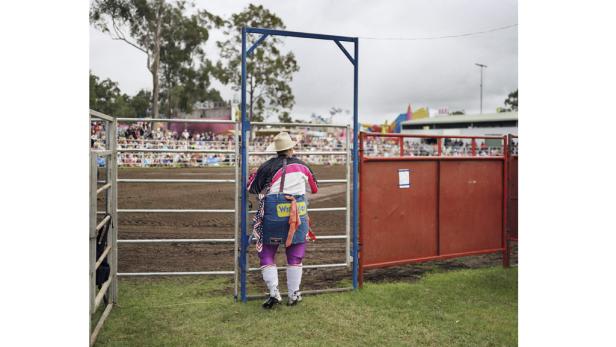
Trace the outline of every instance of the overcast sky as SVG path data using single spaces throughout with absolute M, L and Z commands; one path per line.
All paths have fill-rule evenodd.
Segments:
M 224 17 L 240 11 L 250 3 L 262 4 L 282 18 L 288 30 L 359 37 L 359 113 L 361 122 L 376 122 L 391 121 L 397 114 L 405 112 L 409 103 L 416 109 L 427 106 L 435 110 L 444 106 L 451 111 L 462 109 L 468 114 L 479 113 L 479 69 L 474 63 L 482 63 L 488 66 L 484 73 L 483 112 L 494 112 L 497 107 L 501 106 L 508 93 L 518 88 L 518 36 L 516 27 L 495 32 L 469 37 L 414 41 L 376 40 L 366 38 L 411 38 L 440 36 L 482 31 L 518 23 L 517 1 L 505 0 L 455 0 L 375 1 L 341 0 L 249 1 L 203 0 L 196 2 L 197 6 Z M 292 86 L 296 101 L 291 116 L 306 119 L 312 113 L 327 115 L 332 106 L 352 110 L 353 70 L 352 65 L 333 42 L 292 38 L 284 38 L 285 48 L 294 52 L 301 70 L 295 74 Z M 141 88 L 151 89 L 151 76 L 146 68 L 145 54 L 122 42 L 114 40 L 90 27 L 90 68 L 96 75 L 118 81 L 123 92 L 133 96 Z M 206 48 L 213 59 L 218 58 L 214 41 L 222 37 L 214 31 Z M 239 98 L 238 94 L 227 87 L 215 83 L 225 99 Z M 346 123 L 345 116 L 337 116 L 336 123 Z M 353 46 L 347 46 L 351 54 Z

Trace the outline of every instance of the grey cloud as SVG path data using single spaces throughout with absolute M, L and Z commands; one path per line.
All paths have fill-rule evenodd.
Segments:
M 414 108 L 428 106 L 432 108 L 447 107 L 451 110 L 464 109 L 470 113 L 479 111 L 479 70 L 473 63 L 480 62 L 488 65 L 484 77 L 484 112 L 492 111 L 501 106 L 508 93 L 517 88 L 518 70 L 517 28 L 506 30 L 472 37 L 419 41 L 383 41 L 360 39 L 360 58 L 359 103 L 360 117 L 363 122 L 381 122 L 405 111 L 408 103 L 412 103 Z M 416 37 L 435 36 L 478 31 L 517 23 L 517 1 L 461 1 L 457 0 L 419 1 L 315 1 L 254 1 L 274 11 L 283 19 L 289 30 L 367 37 Z M 325 115 L 331 106 L 352 109 L 352 66 L 333 42 L 289 38 L 284 40 L 286 49 L 293 50 L 302 69 L 295 76 L 292 86 L 297 100 L 292 113 L 297 117 L 306 118 L 313 112 Z M 95 73 L 119 81 L 122 89 L 131 94 L 142 88 L 150 88 L 150 78 L 145 66 L 145 58 L 137 51 L 119 42 L 115 42 L 91 29 L 91 66 Z M 249 1 L 198 0 L 196 4 L 220 15 L 227 16 L 247 6 Z M 214 32 L 207 48 L 215 58 L 214 40 L 221 36 Z M 237 93 L 219 84 L 224 97 L 231 99 Z

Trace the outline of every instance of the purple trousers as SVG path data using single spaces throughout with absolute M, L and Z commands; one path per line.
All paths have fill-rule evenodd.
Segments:
M 301 265 L 305 253 L 306 243 L 297 243 L 285 248 L 287 260 L 287 265 Z M 260 260 L 260 267 L 275 265 L 276 264 L 275 259 L 276 254 L 279 244 L 263 244 L 262 251 L 258 253 Z

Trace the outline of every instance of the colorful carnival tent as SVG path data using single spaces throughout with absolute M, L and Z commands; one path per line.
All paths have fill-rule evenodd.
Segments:
M 389 124 L 387 120 L 382 124 L 372 124 L 362 123 L 361 126 L 363 131 L 375 132 L 380 133 L 401 133 L 401 122 L 409 120 L 427 118 L 429 117 L 429 110 L 427 107 L 421 108 L 413 112 L 411 105 L 409 103 L 406 113 L 402 113 L 397 116 L 394 121 Z

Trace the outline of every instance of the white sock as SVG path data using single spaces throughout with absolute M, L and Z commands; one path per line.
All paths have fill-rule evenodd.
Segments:
M 269 290 L 270 296 L 274 297 L 278 295 L 278 281 L 277 266 L 267 266 L 262 269 L 262 275 L 265 282 Z
M 288 288 L 289 296 L 295 299 L 297 294 L 299 294 L 299 290 L 301 282 L 302 272 L 302 266 L 301 265 L 297 266 L 288 266 L 286 271 L 287 277 L 287 284 Z

